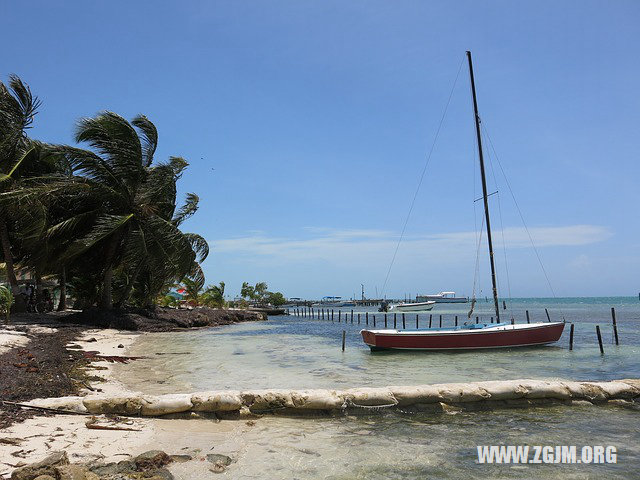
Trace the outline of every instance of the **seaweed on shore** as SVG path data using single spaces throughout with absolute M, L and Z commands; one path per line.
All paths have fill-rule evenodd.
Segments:
M 199 307 L 192 309 L 182 309 L 158 307 L 149 309 L 138 309 L 134 308 L 106 310 L 95 308 L 85 310 L 81 312 L 75 312 L 64 317 L 63 321 L 101 328 L 112 328 L 126 330 L 158 332 L 173 331 L 192 328 L 220 326 L 249 321 L 263 320 L 267 318 L 263 313 L 240 310 L 233 310 L 217 309 L 206 307 Z
M 67 327 L 52 333 L 42 333 L 32 334 L 27 345 L 12 349 L 0 355 L 0 400 L 15 402 L 23 402 L 38 398 L 48 398 L 79 394 L 84 379 L 84 368 L 90 360 L 84 357 L 83 352 L 67 349 L 66 345 L 77 338 L 85 330 L 79 327 Z M 0 404 L 0 428 L 4 428 L 12 424 L 43 413 L 4 404 Z

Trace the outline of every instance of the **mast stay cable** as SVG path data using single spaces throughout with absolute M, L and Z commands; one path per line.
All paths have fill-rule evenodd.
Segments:
M 402 241 L 413 209 L 426 172 L 429 164 L 447 112 L 453 95 L 462 66 L 464 62 L 464 56 L 461 61 L 444 109 L 442 116 L 441 116 L 435 136 L 428 154 L 416 189 L 403 225 L 393 256 L 386 274 L 381 293 L 381 297 L 384 297 L 384 295 L 390 274 L 396 258 L 400 245 Z
M 495 158 L 499 167 L 519 215 L 528 237 L 537 259 L 545 278 L 550 291 L 554 299 L 558 299 L 552 285 L 537 248 L 534 242 L 523 215 L 507 177 L 505 172 L 499 159 L 485 123 L 484 129 Z M 561 310 L 561 314 L 564 320 L 564 314 Z

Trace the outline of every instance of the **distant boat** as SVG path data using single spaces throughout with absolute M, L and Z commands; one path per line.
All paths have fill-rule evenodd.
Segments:
M 456 297 L 456 292 L 441 292 L 437 294 L 425 295 L 418 295 L 416 299 L 417 302 L 423 302 L 434 301 L 437 303 L 466 303 L 469 301 L 468 297 Z
M 355 301 L 350 301 L 342 300 L 342 297 L 338 296 L 326 296 L 321 299 L 321 301 L 313 304 L 312 303 L 312 307 L 327 308 L 355 307 L 356 305 Z
M 402 303 L 398 304 L 389 306 L 388 310 L 391 312 L 422 312 L 429 311 L 435 306 L 436 302 L 434 301 L 427 301 L 425 302 Z
M 496 324 L 466 324 L 453 328 L 436 328 L 425 330 L 399 330 L 395 329 L 363 330 L 361 332 L 364 341 L 372 350 L 389 349 L 432 350 L 457 350 L 522 347 L 548 344 L 557 341 L 563 333 L 564 322 L 535 323 L 514 325 L 500 322 L 500 311 L 498 299 L 497 283 L 492 241 L 487 189 L 481 138 L 480 119 L 478 112 L 472 63 L 471 52 L 467 53 L 475 121 L 484 204 L 484 208 L 491 272 Z M 401 304 L 394 307 L 397 312 L 401 307 L 408 308 L 415 304 Z M 475 302 L 473 298 L 470 316 Z M 435 305 L 436 301 L 431 301 L 431 308 Z M 430 302 L 422 302 L 423 306 Z

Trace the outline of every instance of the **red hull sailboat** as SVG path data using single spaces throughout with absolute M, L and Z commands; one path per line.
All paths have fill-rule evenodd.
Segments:
M 462 350 L 525 347 L 543 345 L 556 342 L 563 333 L 565 322 L 542 322 L 522 324 L 500 323 L 500 314 L 489 210 L 487 189 L 478 110 L 471 54 L 467 52 L 478 148 L 484 207 L 492 282 L 494 306 L 497 323 L 463 325 L 452 328 L 437 328 L 421 330 L 399 330 L 395 329 L 361 330 L 364 342 L 373 350 L 397 349 L 406 350 Z
M 564 322 L 542 323 L 530 324 L 474 324 L 469 327 L 465 326 L 453 328 L 440 328 L 420 330 L 398 330 L 394 329 L 362 330 L 363 341 L 373 350 L 397 349 L 410 350 L 461 350 L 520 347 L 542 345 L 556 342 L 562 334 L 564 327 Z

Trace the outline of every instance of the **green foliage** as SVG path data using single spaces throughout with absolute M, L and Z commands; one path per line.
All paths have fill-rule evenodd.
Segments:
M 185 290 L 184 299 L 193 305 L 199 305 L 201 298 L 201 294 L 203 290 L 204 278 L 195 278 L 185 277 L 182 281 L 182 286 Z
M 275 306 L 280 306 L 285 304 L 286 300 L 283 294 L 279 292 L 268 292 L 267 299 L 268 303 L 269 303 Z
M 225 283 L 221 281 L 218 286 L 214 285 L 207 287 L 202 295 L 202 302 L 204 305 L 216 308 L 223 308 L 227 305 L 224 299 Z
M 12 293 L 10 289 L 3 285 L 0 285 L 0 314 L 4 314 L 6 317 L 6 322 L 9 323 L 9 316 L 11 307 L 14 302 L 14 298 Z
M 243 282 L 240 293 L 241 297 L 246 298 L 244 299 L 256 300 L 256 296 L 255 287 L 247 283 L 249 282 Z
M 267 283 L 263 282 L 256 283 L 256 285 L 252 286 L 247 282 L 243 282 L 241 289 L 241 296 L 245 299 L 251 300 L 259 304 L 269 303 L 275 306 L 286 304 L 286 298 L 279 292 L 269 292 Z
M 162 163 L 154 160 L 159 135 L 153 123 L 143 115 L 138 115 L 130 122 L 112 112 L 103 112 L 92 118 L 80 119 L 76 132 L 75 141 L 87 144 L 89 149 L 42 144 L 29 139 L 26 134 L 41 103 L 18 77 L 11 76 L 8 88 L 0 81 L 0 247 L 0 258 L 7 266 L 7 278 L 13 287 L 17 287 L 14 272 L 14 264 L 40 276 L 57 275 L 64 270 L 70 280 L 70 292 L 79 306 L 86 307 L 98 303 L 107 308 L 128 303 L 143 306 L 153 303 L 167 287 L 187 277 L 200 287 L 191 293 L 196 302 L 205 279 L 199 264 L 208 256 L 209 246 L 200 235 L 180 231 L 180 225 L 198 210 L 199 197 L 189 193 L 181 207 L 177 198 L 177 183 L 189 163 L 179 157 L 171 157 Z
M 169 294 L 159 297 L 158 303 L 160 306 L 167 307 L 176 307 L 180 304 L 177 298 Z

